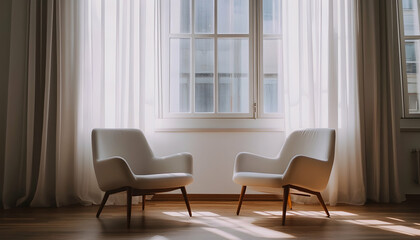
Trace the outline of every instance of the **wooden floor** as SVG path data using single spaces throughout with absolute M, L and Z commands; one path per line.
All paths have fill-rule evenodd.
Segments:
M 227 239 L 231 240 L 242 239 L 277 239 L 281 238 L 326 239 L 420 239 L 420 203 L 391 204 L 368 204 L 364 206 L 343 206 L 329 207 L 331 218 L 326 218 L 321 207 L 317 205 L 302 205 L 294 204 L 293 209 L 287 212 L 286 226 L 281 226 L 281 211 L 282 201 L 244 201 L 240 216 L 236 216 L 236 202 L 230 201 L 192 201 L 193 218 L 188 216 L 184 203 L 180 201 L 147 201 L 145 212 L 141 212 L 141 205 L 133 205 L 131 228 L 126 229 L 126 211 L 124 206 L 106 206 L 98 220 L 95 216 L 98 206 L 83 207 L 79 206 L 56 208 L 35 208 L 0 210 L 0 239 L 151 239 L 155 240 L 178 239 Z

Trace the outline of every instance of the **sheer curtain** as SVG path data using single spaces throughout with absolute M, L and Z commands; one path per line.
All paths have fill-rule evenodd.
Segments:
M 336 129 L 336 150 L 335 161 L 327 189 L 323 193 L 323 198 L 332 205 L 339 203 L 363 204 L 366 198 L 364 185 L 362 160 L 357 77 L 356 72 L 356 50 L 355 5 L 354 1 L 306 0 L 283 0 L 283 56 L 285 107 L 285 121 L 287 133 L 300 128 L 325 127 Z M 301 197 L 298 201 L 305 201 Z
M 145 1 L 89 0 L 19 0 L 12 3 L 10 61 L 7 95 L 5 146 L 4 160 L 0 159 L 0 180 L 1 207 L 6 208 L 18 206 L 59 206 L 80 203 L 90 204 L 100 202 L 102 193 L 98 187 L 92 163 L 91 144 L 91 129 L 99 127 L 124 127 L 143 128 L 143 93 L 144 39 L 145 10 L 143 6 Z M 110 203 L 120 203 L 117 197 L 110 199 Z
M 61 19 L 61 53 L 60 60 L 62 85 L 60 89 L 59 108 L 61 112 L 60 123 L 57 127 L 60 148 L 57 170 L 60 175 L 57 184 L 63 186 L 63 190 L 57 191 L 58 202 L 65 204 L 67 198 L 66 187 L 73 187 L 81 201 L 99 203 L 101 199 L 101 193 L 98 188 L 96 178 L 93 170 L 91 148 L 91 129 L 101 127 L 120 127 L 143 128 L 143 109 L 144 97 L 142 84 L 144 51 L 142 27 L 144 11 L 142 7 L 144 1 L 126 1 L 76 0 L 74 1 L 62 1 L 60 9 Z M 66 172 L 70 168 L 74 172 Z

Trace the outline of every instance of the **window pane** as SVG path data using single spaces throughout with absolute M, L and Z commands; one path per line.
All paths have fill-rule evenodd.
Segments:
M 408 40 L 405 42 L 406 62 L 406 69 L 408 89 L 409 101 L 409 113 L 420 113 L 419 105 L 420 91 L 420 76 L 417 72 L 418 67 L 418 63 L 417 59 L 419 59 L 420 44 L 420 40 Z
M 190 112 L 190 75 L 191 71 L 190 68 L 190 39 L 170 39 L 170 112 Z
M 191 22 L 190 24 L 191 8 L 191 4 L 190 0 L 171 0 L 170 3 L 170 32 L 173 33 L 190 33 L 190 28 Z
M 218 102 L 218 108 L 219 112 L 232 112 L 249 113 L 249 44 L 248 39 L 218 39 Z
M 213 33 L 214 31 L 214 1 L 212 0 L 196 0 L 195 3 L 195 33 Z
M 214 112 L 214 39 L 196 39 L 195 44 L 195 112 Z
M 404 34 L 407 35 L 416 35 L 420 34 L 420 30 L 419 25 L 420 24 L 419 17 L 419 2 L 416 0 L 403 0 L 402 3 L 403 12 Z
M 281 24 L 281 12 L 282 14 L 281 5 L 281 0 L 264 0 L 263 3 L 263 33 L 266 34 L 280 34 L 282 33 Z
M 280 39 L 272 39 L 268 40 L 263 40 L 263 93 L 264 113 L 277 113 L 282 112 L 282 100 L 281 96 L 283 83 L 282 80 L 282 43 Z
M 218 5 L 217 9 L 218 13 L 217 19 L 218 23 L 217 28 L 218 26 L 218 33 L 227 34 L 249 34 L 249 0 L 218 0 Z

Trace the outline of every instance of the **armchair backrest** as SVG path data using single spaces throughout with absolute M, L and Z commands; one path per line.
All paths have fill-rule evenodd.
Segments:
M 285 144 L 284 144 L 279 156 L 280 168 L 280 172 L 283 173 L 286 169 L 289 163 L 295 156 L 300 155 L 306 156 L 317 159 L 321 160 L 328 161 L 328 166 L 331 170 L 333 164 L 335 151 L 335 130 L 327 128 L 316 128 L 312 129 L 298 130 L 291 133 L 286 140 Z
M 93 161 L 95 165 L 100 159 L 104 159 L 116 156 L 124 158 L 127 162 L 131 169 L 136 174 L 141 174 L 145 173 L 148 164 L 153 158 L 153 153 L 143 133 L 137 129 L 93 129 L 92 134 L 92 145 Z

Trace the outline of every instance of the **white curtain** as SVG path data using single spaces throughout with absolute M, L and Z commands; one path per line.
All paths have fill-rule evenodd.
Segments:
M 335 161 L 327 189 L 323 193 L 323 198 L 332 205 L 338 203 L 364 204 L 366 198 L 363 175 L 362 157 L 360 139 L 360 128 L 356 60 L 355 1 L 307 0 L 283 0 L 283 56 L 285 107 L 285 121 L 287 133 L 300 128 L 325 127 L 336 129 L 336 148 Z M 305 201 L 299 197 L 298 201 Z
M 58 146 L 57 175 L 57 205 L 68 204 L 67 189 L 71 188 L 75 192 L 79 202 L 94 203 L 99 203 L 101 199 L 101 192 L 98 187 L 92 164 L 91 141 L 91 132 L 93 128 L 104 127 L 116 127 L 143 128 L 143 95 L 142 78 L 144 49 L 142 27 L 144 11 L 142 7 L 143 1 L 131 0 L 124 1 L 110 0 L 76 0 L 72 1 L 61 1 L 59 9 L 61 24 L 61 48 L 59 62 L 61 74 L 61 84 L 59 88 L 59 122 L 57 126 Z M 117 198 L 109 198 L 111 203 Z
M 144 0 L 71 0 L 17 0 L 12 2 L 11 11 L 10 62 L 9 75 L 5 82 L 8 87 L 6 91 L 7 109 L 3 110 L 6 121 L 4 161 L 0 158 L 0 206 L 4 208 L 19 206 L 59 206 L 80 203 L 100 203 L 103 194 L 98 187 L 93 167 L 91 148 L 91 132 L 93 128 L 104 127 L 122 127 L 143 128 L 144 110 L 144 94 L 143 89 L 145 50 L 144 37 L 145 15 Z M 125 203 L 125 197 L 113 196 L 107 203 Z

